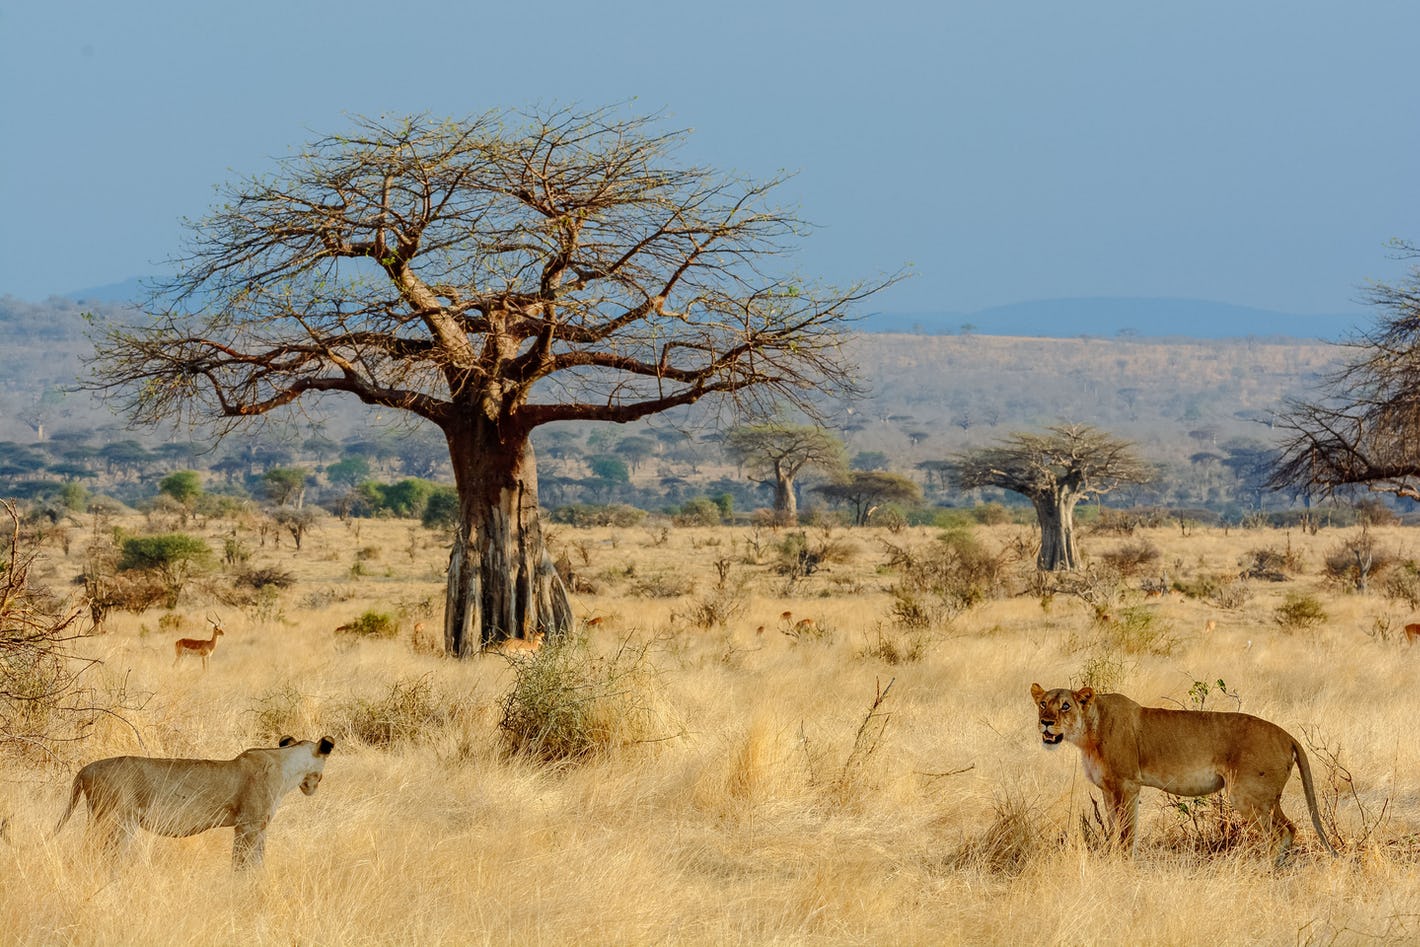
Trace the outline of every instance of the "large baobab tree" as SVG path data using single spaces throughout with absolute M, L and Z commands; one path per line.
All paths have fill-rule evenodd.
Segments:
M 1041 531 L 1041 545 L 1036 566 L 1043 571 L 1075 570 L 1080 564 L 1074 536 L 1073 512 L 1080 500 L 1110 492 L 1121 485 L 1149 482 L 1155 471 L 1135 455 L 1131 444 L 1086 425 L 1052 427 L 1042 434 L 1014 433 L 993 446 L 963 452 L 953 459 L 956 481 L 962 489 L 994 486 L 1026 496 L 1034 505 Z
M 1267 484 L 1274 489 L 1296 488 L 1306 494 L 1331 494 L 1349 486 L 1363 486 L 1373 491 L 1420 500 L 1420 266 L 1412 266 L 1406 277 L 1396 284 L 1378 283 L 1370 290 L 1370 302 L 1382 312 L 1373 325 L 1343 343 L 1346 351 L 1339 366 L 1325 380 L 1316 400 L 1291 400 L 1273 426 L 1285 436 Z M 1420 256 L 1420 248 L 1407 244 L 1398 245 L 1406 256 Z
M 726 452 L 739 463 L 746 465 L 752 479 L 760 483 L 772 484 L 774 488 L 774 512 L 776 522 L 782 525 L 797 524 L 797 498 L 795 492 L 795 480 L 804 469 L 811 466 L 832 474 L 842 473 L 846 465 L 845 449 L 841 441 L 823 428 L 811 425 L 772 422 L 737 427 L 728 432 L 724 444 Z
M 348 133 L 316 140 L 265 176 L 228 184 L 208 216 L 191 224 L 190 243 L 171 280 L 154 293 L 149 322 L 111 330 L 98 346 L 92 385 L 115 392 L 138 421 L 167 424 L 177 418 L 214 421 L 219 433 L 307 397 L 336 392 L 419 417 L 440 429 L 448 446 L 459 500 L 459 521 L 447 575 L 445 649 L 458 656 L 509 636 L 556 635 L 571 626 L 568 599 L 543 545 L 530 432 L 551 421 L 631 421 L 717 395 L 759 410 L 783 399 L 810 410 L 820 391 L 853 387 L 850 368 L 840 353 L 840 329 L 854 302 L 891 280 L 833 290 L 802 281 L 777 266 L 804 227 L 769 201 L 777 181 L 753 182 L 675 160 L 685 134 L 658 130 L 657 118 L 623 117 L 618 110 L 548 110 L 440 122 L 427 117 L 360 119 Z

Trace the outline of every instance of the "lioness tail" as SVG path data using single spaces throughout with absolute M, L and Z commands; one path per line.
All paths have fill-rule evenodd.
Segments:
M 50 835 L 51 840 L 55 837 L 67 822 L 83 794 L 82 773 L 75 775 L 68 805 Z
M 1306 800 L 1314 828 L 1323 845 L 1332 856 L 1336 857 L 1338 853 L 1328 839 L 1321 822 L 1310 768 L 1306 752 L 1294 738 L 1291 743 L 1301 778 Z

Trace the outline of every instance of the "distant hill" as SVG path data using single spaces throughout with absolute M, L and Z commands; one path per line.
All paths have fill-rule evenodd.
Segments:
M 134 277 L 121 282 L 69 292 L 61 294 L 62 297 L 81 303 L 137 304 L 147 296 L 145 284 L 147 278 Z
M 1294 314 L 1195 299 L 1102 297 L 1029 301 L 968 312 L 882 312 L 869 315 L 855 326 L 859 331 L 935 335 L 962 334 L 997 335 L 1048 338 L 1137 336 L 1160 338 L 1174 337 L 1207 339 L 1288 337 L 1302 339 L 1337 340 L 1368 321 L 1369 316 L 1363 311 L 1347 314 Z

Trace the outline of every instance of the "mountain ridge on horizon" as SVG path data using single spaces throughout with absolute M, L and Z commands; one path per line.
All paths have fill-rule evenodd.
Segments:
M 973 311 L 932 311 L 892 310 L 867 313 L 852 323 L 859 332 L 930 335 L 971 334 L 1055 338 L 1090 336 L 1211 338 L 1280 337 L 1336 341 L 1353 332 L 1369 318 L 1363 309 L 1352 313 L 1295 313 L 1187 297 L 1097 296 L 1029 300 L 988 307 Z M 134 277 L 123 281 L 55 295 L 78 302 L 129 303 L 141 298 L 146 278 Z

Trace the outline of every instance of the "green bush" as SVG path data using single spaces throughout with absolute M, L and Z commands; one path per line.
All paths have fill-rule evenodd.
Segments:
M 672 518 L 675 525 L 684 527 L 699 526 L 713 526 L 721 523 L 723 515 L 721 507 L 709 498 L 703 497 L 698 497 L 687 501 L 676 511 Z
M 636 526 L 646 518 L 645 511 L 623 504 L 574 504 L 555 508 L 548 517 L 554 522 L 584 528 L 601 526 L 624 527 Z
M 337 628 L 336 633 L 349 634 L 365 637 L 386 639 L 395 637 L 399 630 L 398 621 L 394 615 L 373 610 L 368 610 L 352 621 Z
M 1304 629 L 1314 627 L 1324 623 L 1328 620 L 1328 616 L 1317 598 L 1307 593 L 1299 592 L 1292 592 L 1287 594 L 1285 601 L 1274 610 L 1274 619 L 1278 625 L 1291 629 Z

